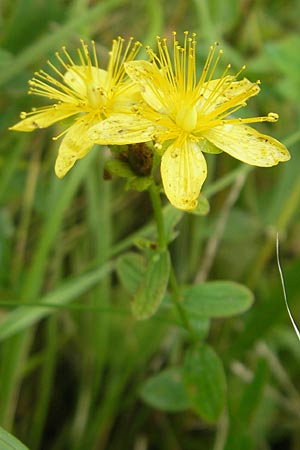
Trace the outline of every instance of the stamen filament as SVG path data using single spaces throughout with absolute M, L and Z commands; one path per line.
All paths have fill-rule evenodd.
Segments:
M 230 119 L 226 119 L 223 121 L 229 124 L 242 123 L 254 123 L 267 122 L 271 122 L 273 123 L 278 121 L 279 117 L 276 113 L 270 113 L 266 116 L 255 117 L 249 118 L 242 118 Z

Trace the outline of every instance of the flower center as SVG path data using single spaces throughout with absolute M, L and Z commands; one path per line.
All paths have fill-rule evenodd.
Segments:
M 196 127 L 197 123 L 197 111 L 196 106 L 192 106 L 186 105 L 188 106 L 182 106 L 177 113 L 176 118 L 176 124 L 185 131 L 189 132 L 193 131 Z
M 87 97 L 89 105 L 91 108 L 96 109 L 103 107 L 106 103 L 106 96 L 104 90 L 97 84 L 93 82 L 88 84 L 87 85 Z

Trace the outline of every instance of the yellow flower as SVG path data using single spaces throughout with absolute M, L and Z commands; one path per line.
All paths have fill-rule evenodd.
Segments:
M 236 81 L 244 67 L 235 75 L 229 75 L 229 64 L 219 79 L 212 79 L 223 50 L 217 51 L 217 43 L 211 47 L 199 79 L 196 75 L 196 45 L 195 34 L 190 37 L 186 31 L 183 47 L 179 45 L 174 31 L 173 55 L 169 52 L 166 39 L 157 38 L 158 55 L 151 48 L 147 48 L 151 61 L 134 61 L 125 63 L 125 69 L 129 76 L 140 88 L 144 102 L 136 106 L 136 115 L 130 117 L 124 114 L 114 115 L 91 128 L 89 136 L 97 142 L 119 145 L 153 140 L 162 153 L 161 166 L 161 176 L 165 192 L 169 200 L 175 207 L 186 210 L 194 209 L 203 183 L 206 179 L 207 169 L 203 152 L 216 152 L 223 151 L 248 164 L 259 166 L 273 166 L 279 162 L 288 160 L 290 156 L 285 146 L 271 137 L 262 134 L 245 124 L 257 122 L 275 122 L 278 118 L 278 114 L 270 113 L 265 117 L 241 118 L 233 118 L 231 114 L 246 105 L 246 100 L 259 92 L 258 82 L 253 83 L 246 79 Z
M 55 167 L 56 175 L 61 178 L 70 170 L 77 160 L 85 156 L 94 144 L 89 138 L 87 133 L 90 127 L 112 114 L 121 112 L 126 114 L 130 113 L 133 104 L 137 102 L 140 98 L 139 90 L 126 75 L 123 65 L 125 61 L 131 61 L 137 53 L 141 45 L 138 41 L 133 44 L 133 38 L 130 39 L 124 51 L 123 48 L 124 40 L 120 37 L 113 42 L 107 70 L 99 68 L 97 55 L 94 42 L 91 43 L 91 54 L 88 46 L 81 40 L 81 46 L 78 50 L 78 63 L 74 62 L 64 46 L 62 50 L 62 54 L 56 53 L 56 57 L 62 68 L 57 67 L 48 60 L 48 64 L 54 73 L 54 77 L 43 70 L 36 73 L 34 78 L 29 81 L 29 93 L 45 97 L 55 102 L 50 105 L 37 108 L 28 113 L 21 112 L 21 121 L 9 129 L 19 131 L 33 131 L 39 128 L 44 128 L 69 117 L 73 116 L 73 123 L 53 140 L 65 135 L 60 145 Z

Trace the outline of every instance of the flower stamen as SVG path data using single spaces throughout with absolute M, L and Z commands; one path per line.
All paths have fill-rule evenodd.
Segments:
M 145 142 L 152 139 L 161 156 L 161 174 L 165 193 L 173 205 L 181 209 L 193 209 L 196 205 L 201 187 L 206 177 L 206 163 L 202 152 L 225 152 L 238 159 L 249 164 L 268 167 L 289 159 L 290 155 L 286 148 L 279 142 L 254 130 L 245 124 L 260 122 L 276 122 L 279 116 L 274 113 L 259 117 L 245 118 L 230 116 L 246 104 L 247 100 L 260 92 L 259 81 L 253 83 L 246 79 L 238 80 L 245 66 L 234 74 L 230 74 L 231 65 L 228 63 L 220 78 L 214 79 L 223 51 L 219 50 L 217 41 L 210 47 L 201 75 L 197 81 L 196 74 L 196 34 L 185 31 L 182 47 L 178 42 L 176 32 L 173 31 L 172 52 L 168 52 L 167 39 L 157 36 L 157 54 L 150 47 L 146 48 L 151 62 L 137 61 L 126 63 L 126 70 L 129 76 L 140 87 L 144 102 L 135 107 L 136 115 L 133 125 L 128 123 L 127 118 L 118 116 L 116 120 L 107 119 L 104 123 L 93 127 L 100 144 L 101 136 L 105 133 L 104 143 L 129 144 L 133 142 Z M 130 136 L 121 139 L 118 130 L 122 130 L 126 127 L 131 130 L 132 142 Z M 139 122 L 141 128 L 137 131 Z
M 89 129 L 116 111 L 120 113 L 132 114 L 134 102 L 141 98 L 138 88 L 127 78 L 124 68 L 125 61 L 132 61 L 141 45 L 138 41 L 132 45 L 133 39 L 131 37 L 124 52 L 123 49 L 124 40 L 120 37 L 113 42 L 107 70 L 99 68 L 95 42 L 92 41 L 90 47 L 82 40 L 76 54 L 77 58 L 73 59 L 65 47 L 62 47 L 61 53 L 57 52 L 55 54 L 57 65 L 49 61 L 47 63 L 54 75 L 50 74 L 43 70 L 36 72 L 34 77 L 29 82 L 29 94 L 33 94 L 55 101 L 52 105 L 37 108 L 28 113 L 21 113 L 21 121 L 10 128 L 19 131 L 32 131 L 38 128 L 44 128 L 62 120 L 73 116 L 73 123 L 52 139 L 56 140 L 63 137 L 55 167 L 55 171 L 58 177 L 63 177 L 76 161 L 81 158 L 90 150 L 94 143 L 88 135 Z

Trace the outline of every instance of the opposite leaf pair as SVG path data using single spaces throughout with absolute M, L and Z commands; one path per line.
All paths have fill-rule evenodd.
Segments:
M 57 102 L 50 106 L 39 108 L 28 114 L 22 113 L 23 120 L 10 129 L 21 131 L 31 131 L 37 128 L 43 128 L 68 117 L 75 116 L 75 122 L 63 132 L 64 137 L 60 147 L 55 169 L 57 176 L 63 177 L 72 166 L 90 150 L 94 143 L 109 145 L 122 145 L 154 141 L 157 151 L 161 156 L 161 174 L 164 190 L 170 202 L 179 209 L 191 210 L 196 207 L 200 191 L 208 173 L 203 152 L 216 153 L 223 151 L 240 160 L 252 165 L 268 167 L 290 159 L 289 151 L 279 141 L 258 132 L 245 124 L 264 121 L 275 122 L 279 117 L 274 112 L 262 117 L 244 118 L 233 118 L 232 114 L 245 105 L 247 99 L 259 93 L 259 82 L 253 83 L 246 79 L 237 81 L 241 71 L 234 75 L 229 74 L 229 64 L 220 78 L 212 79 L 223 50 L 217 51 L 217 44 L 212 45 L 199 78 L 196 73 L 196 36 L 185 31 L 183 46 L 179 44 L 173 32 L 173 51 L 169 52 L 166 39 L 157 38 L 158 50 L 157 54 L 150 48 L 146 48 L 151 61 L 134 60 L 141 43 L 130 40 L 124 51 L 121 37 L 114 41 L 107 70 L 99 69 L 94 43 L 92 43 L 92 57 L 83 41 L 79 54 L 79 64 L 75 63 L 67 51 L 63 48 L 64 57 L 55 54 L 65 70 L 61 71 L 49 62 L 60 81 L 41 70 L 30 82 L 30 92 L 49 98 Z

